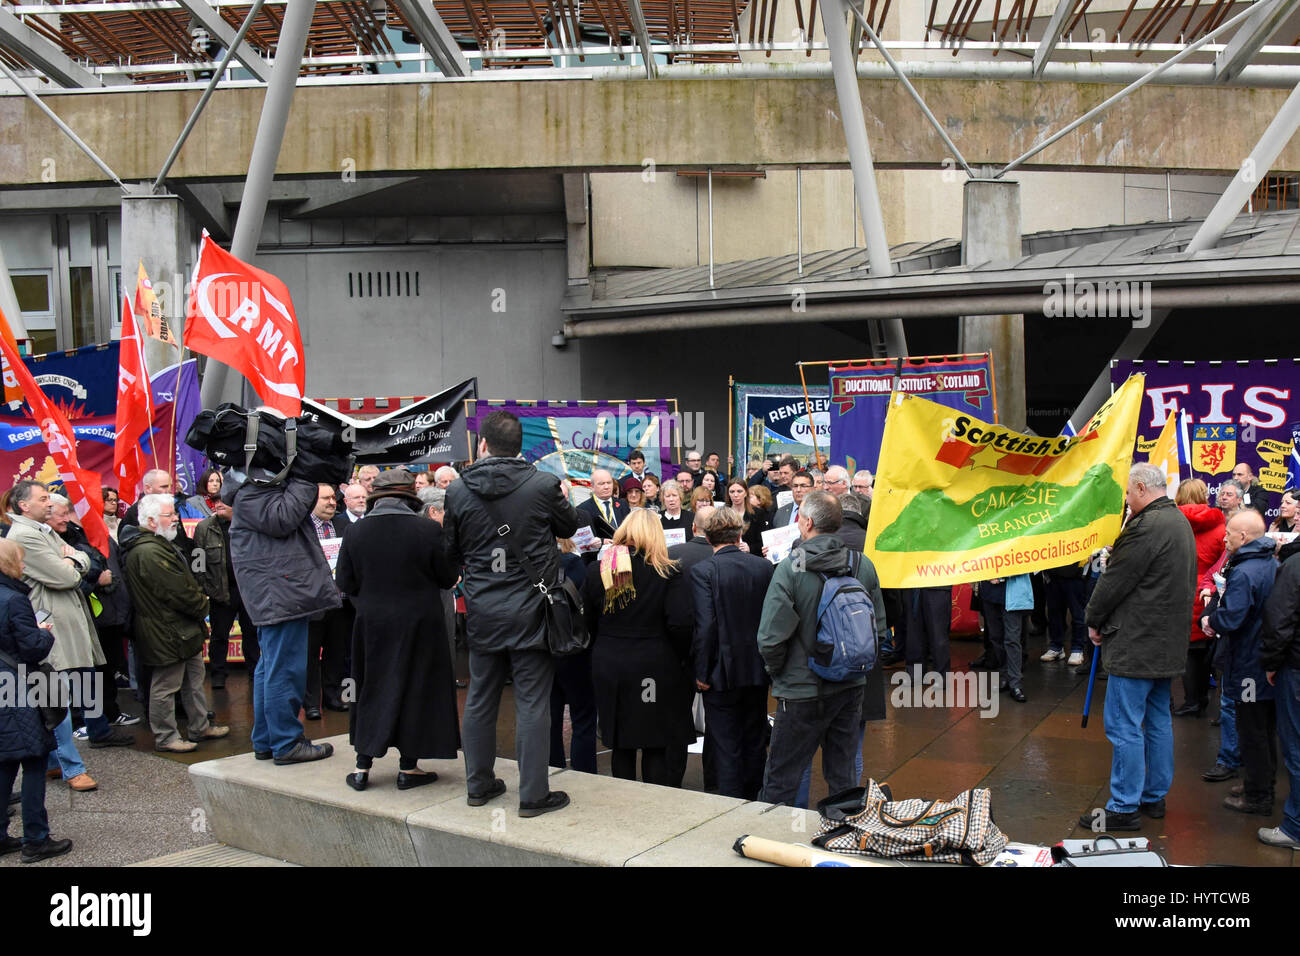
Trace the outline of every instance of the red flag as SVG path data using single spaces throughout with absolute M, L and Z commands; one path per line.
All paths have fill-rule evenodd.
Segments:
M 120 346 L 116 416 L 116 437 L 114 451 L 114 472 L 119 481 L 119 497 L 128 505 L 134 503 L 138 484 L 146 469 L 146 459 L 140 443 L 142 437 L 150 434 L 153 411 L 142 340 L 129 297 L 124 295 Z
M 90 543 L 105 555 L 109 554 L 109 533 L 103 517 L 101 484 L 98 474 L 80 468 L 77 458 L 75 433 L 65 416 L 47 397 L 36 383 L 30 371 L 15 350 L 0 334 L 0 350 L 16 377 L 33 419 L 37 424 L 59 471 L 66 493 Z M 8 328 L 8 322 L 0 311 L 0 319 Z
M 241 261 L 219 247 L 205 232 L 190 289 L 183 344 L 193 351 L 221 361 L 247 378 L 266 405 L 292 418 L 301 414 L 301 401 L 305 385 L 305 365 L 301 335 L 287 287 L 277 277 Z

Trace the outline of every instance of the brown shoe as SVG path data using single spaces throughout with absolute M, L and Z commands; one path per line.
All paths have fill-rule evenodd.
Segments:
M 85 792 L 92 791 L 97 789 L 97 783 L 87 773 L 83 773 L 72 778 L 67 782 L 70 789 L 80 792 Z
M 227 737 L 231 729 L 227 726 L 213 725 L 205 732 L 197 736 L 191 735 L 190 740 L 193 741 L 212 740 Z
M 159 752 L 178 753 L 188 753 L 197 749 L 197 744 L 178 738 L 171 743 L 165 746 L 156 746 L 155 750 Z
M 46 777 L 51 780 L 56 780 L 61 778 L 62 772 L 59 768 L 46 770 Z

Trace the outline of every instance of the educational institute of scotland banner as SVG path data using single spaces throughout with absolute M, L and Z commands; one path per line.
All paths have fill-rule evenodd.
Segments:
M 897 392 L 922 396 L 959 412 L 984 417 L 995 417 L 993 399 L 993 376 L 988 354 L 955 357 L 915 357 L 901 360 L 886 359 L 830 368 L 830 463 L 845 466 L 851 474 L 860 469 L 876 470 L 880 459 L 885 422 L 891 394 Z
M 890 403 L 865 546 L 885 588 L 943 586 L 1037 571 L 1080 561 L 1113 541 L 1119 532 L 1144 379 L 1137 374 L 1111 396 L 1079 435 L 1044 438 L 1014 432 L 915 396 L 898 393 Z

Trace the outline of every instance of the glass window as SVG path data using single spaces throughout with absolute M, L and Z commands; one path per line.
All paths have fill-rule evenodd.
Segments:
M 24 313 L 53 314 L 50 293 L 50 273 L 12 273 L 11 276 L 20 311 Z
M 69 348 L 77 348 L 96 343 L 94 304 L 93 273 L 92 267 L 87 266 L 69 268 L 69 279 L 71 303 L 71 324 L 73 341 L 66 346 Z

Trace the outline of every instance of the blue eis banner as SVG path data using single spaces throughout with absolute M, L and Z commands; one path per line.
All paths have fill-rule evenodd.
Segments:
M 993 377 L 989 355 L 873 360 L 846 366 L 832 366 L 829 371 L 830 389 L 830 463 L 845 466 L 851 473 L 859 469 L 876 470 L 890 395 L 896 391 L 916 395 L 987 420 L 993 415 Z

